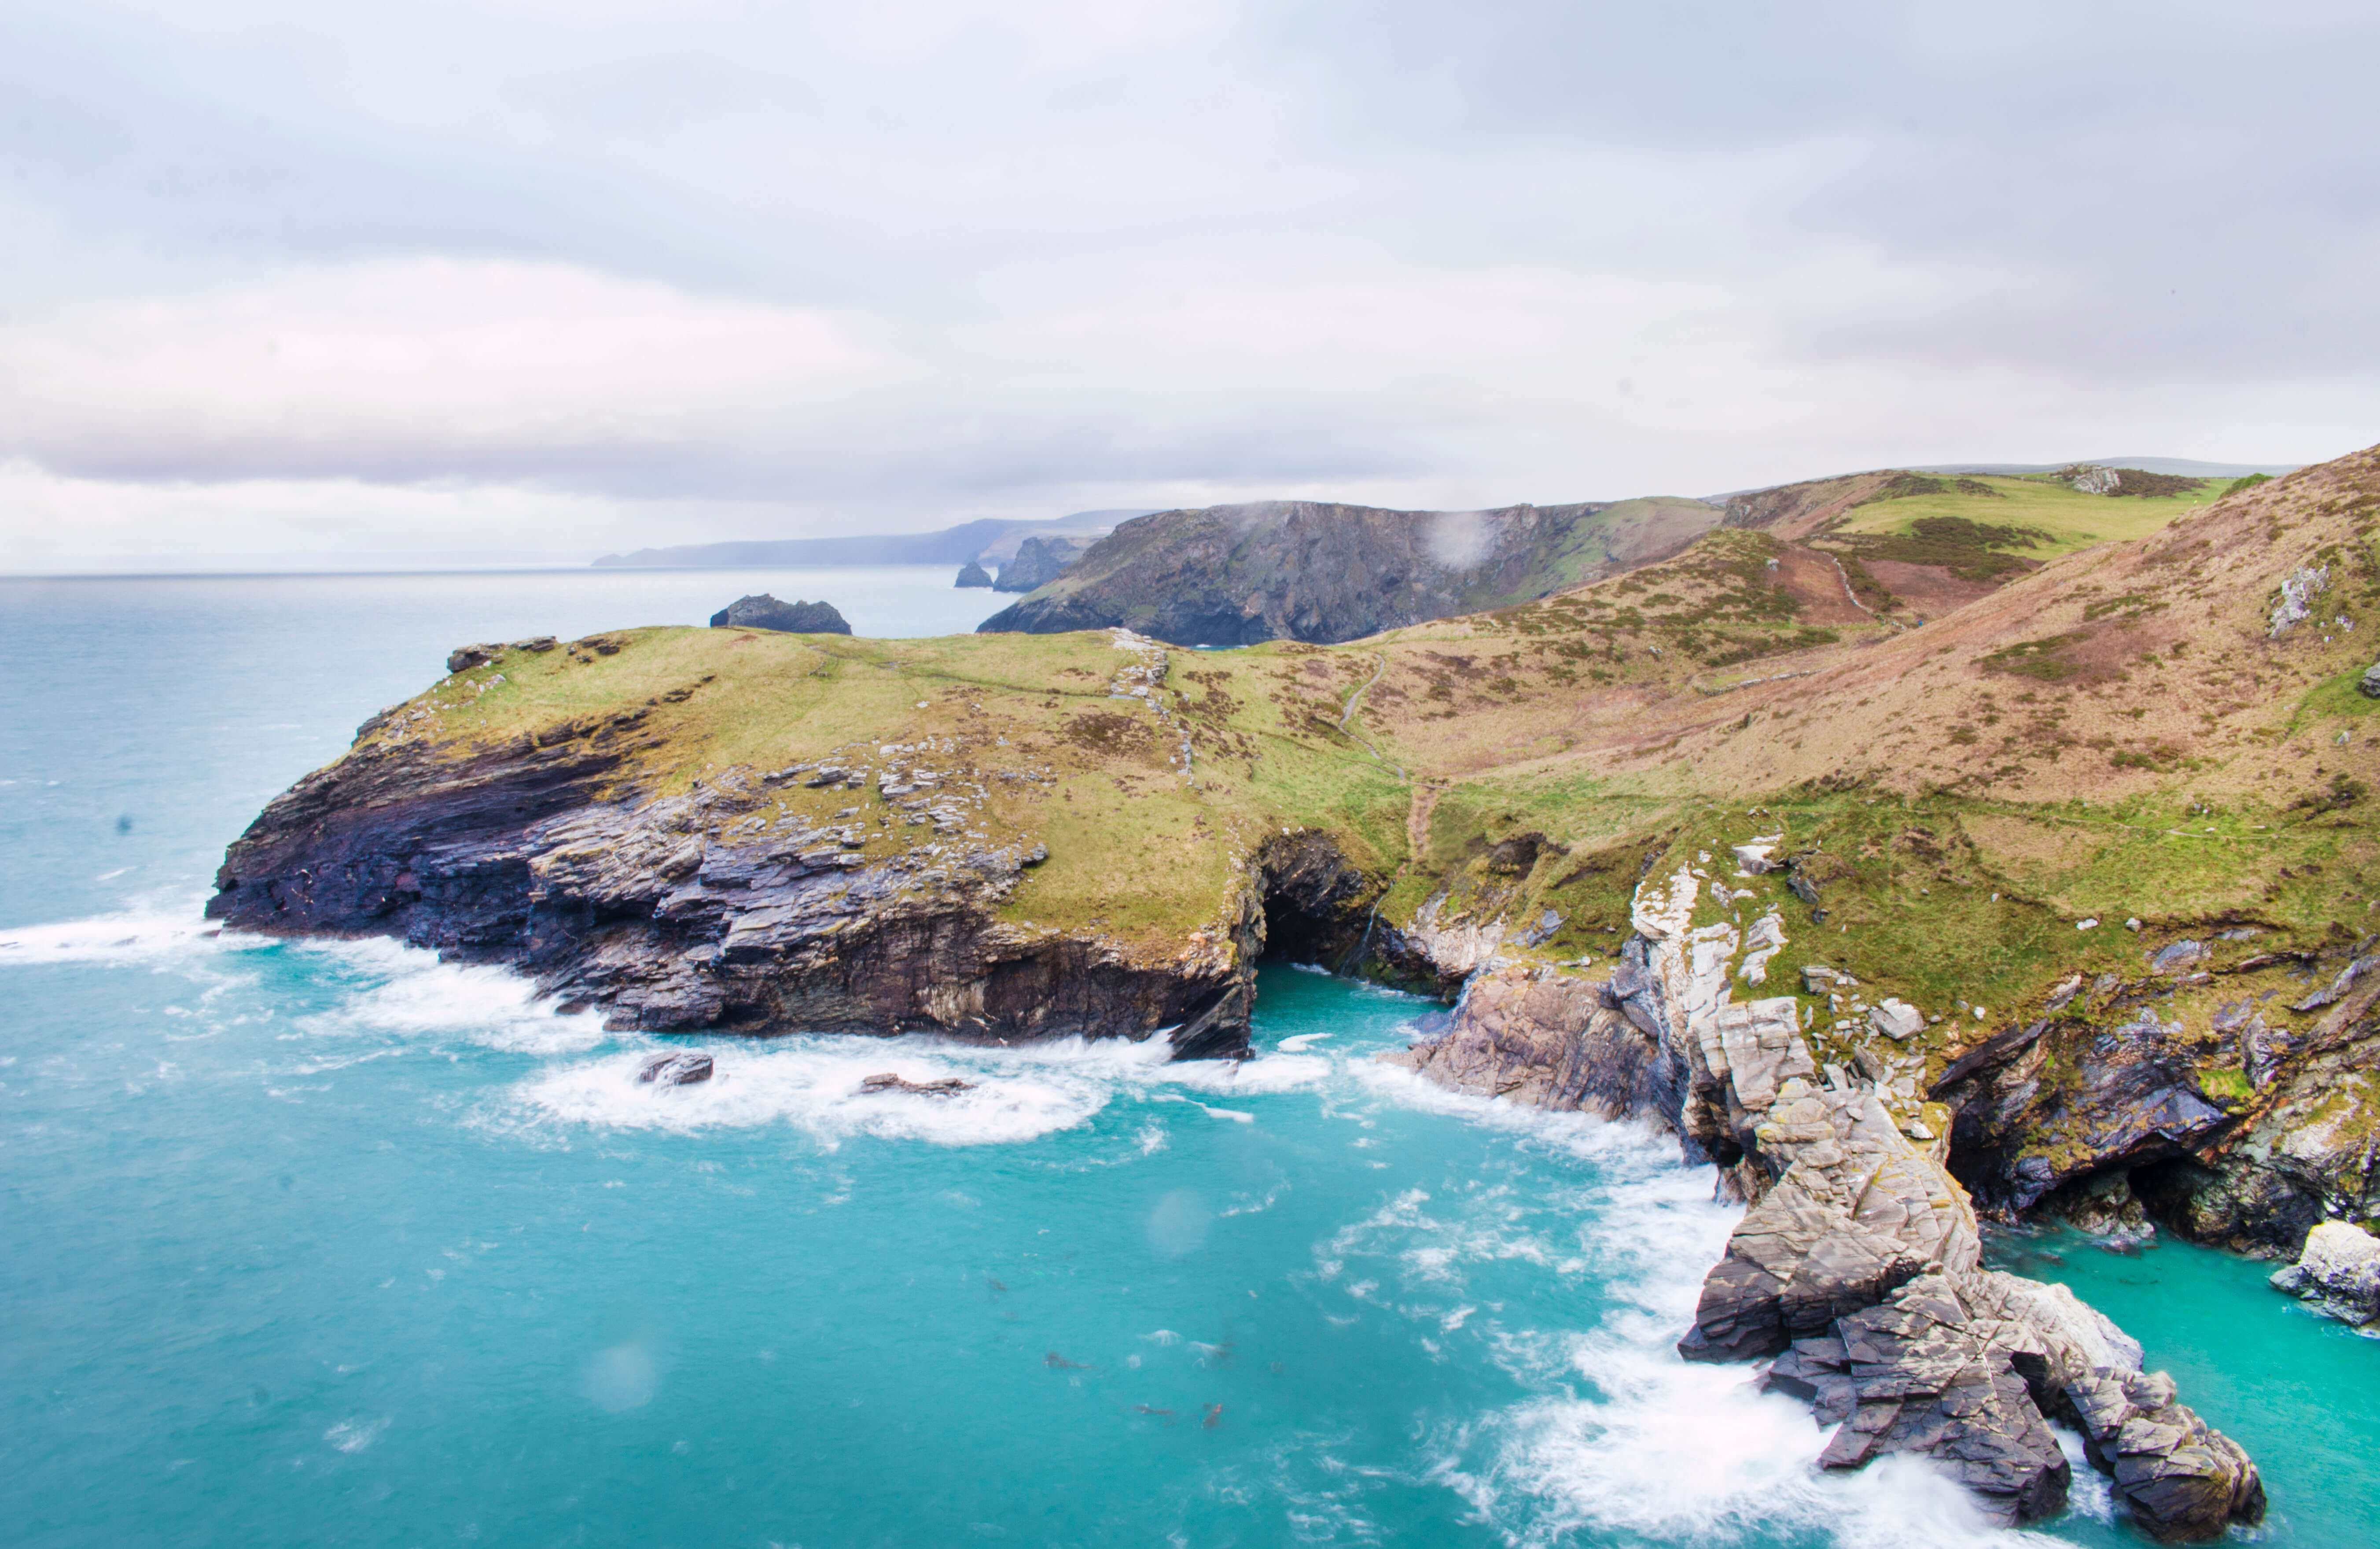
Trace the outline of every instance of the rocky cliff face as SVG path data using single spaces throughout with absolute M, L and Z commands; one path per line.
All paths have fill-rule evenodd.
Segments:
M 1354 942 L 1371 887 L 1321 835 L 1281 835 L 1252 855 L 1217 921 L 1160 958 L 1133 953 L 1097 933 L 1003 925 L 997 908 L 1044 854 L 1039 845 L 986 843 L 969 834 L 971 808 L 982 793 L 901 750 L 773 770 L 720 770 L 684 794 L 652 797 L 613 783 L 625 759 L 640 748 L 639 715 L 630 714 L 459 759 L 433 743 L 375 737 L 273 801 L 228 851 L 208 916 L 241 929 L 284 934 L 391 935 L 461 960 L 512 964 L 565 1003 L 602 1007 L 615 1025 L 662 1031 L 926 1031 L 984 1043 L 1075 1035 L 1143 1037 L 1162 1031 L 1182 1058 L 1245 1054 L 1254 963 L 1266 943 L 1268 907 L 1324 944 Z M 890 857 L 859 854 L 864 824 L 767 819 L 771 791 L 786 787 L 863 791 L 914 813 L 915 841 Z
M 1658 499 L 1542 507 L 1524 506 L 1482 512 L 1412 512 L 1311 502 L 1277 502 L 1160 513 L 1123 524 L 1089 550 L 1066 575 L 981 625 L 982 630 L 1044 633 L 1121 625 L 1177 644 L 1241 645 L 1276 639 L 1340 642 L 1420 621 L 1528 600 L 1672 555 L 1720 521 L 1720 512 L 1699 502 Z
M 2262 1483 L 2245 1454 L 2178 1402 L 2169 1378 L 2142 1373 L 2139 1347 L 2063 1289 L 1984 1269 L 1975 1211 L 1944 1165 L 1948 1141 L 1902 1092 L 1815 1058 L 1794 997 L 1733 998 L 1783 940 L 1772 913 L 1746 931 L 1727 921 L 1694 925 L 1703 877 L 1691 865 L 1639 886 L 1628 942 L 1607 977 L 1515 964 L 1490 965 L 1471 985 L 1448 1032 L 1402 1055 L 1401 1062 L 1451 1086 L 1554 1107 L 1635 1118 L 1674 1129 L 1691 1156 L 1711 1158 L 1748 1207 L 1722 1262 L 1711 1271 L 1681 1351 L 1691 1360 L 1764 1360 L 1763 1385 L 1809 1400 L 1823 1421 L 1840 1424 L 1818 1464 L 1850 1470 L 1893 1452 L 1923 1455 L 1965 1485 L 1986 1511 L 2009 1524 L 2037 1519 L 2063 1506 L 2070 1472 L 2049 1421 L 2071 1424 L 2142 1527 L 2158 1538 L 2207 1539 L 2263 1515 Z

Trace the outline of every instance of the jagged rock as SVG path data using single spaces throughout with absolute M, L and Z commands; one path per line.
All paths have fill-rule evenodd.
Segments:
M 2362 1325 L 2380 1321 L 2380 1241 L 2361 1227 L 2348 1222 L 2327 1221 L 2312 1227 L 2298 1261 L 2270 1276 L 2275 1287 L 2298 1296 L 2347 1323 Z
M 1804 988 L 1810 994 L 1826 994 L 1859 986 L 1860 982 L 1852 975 L 1824 965 L 1811 964 L 1803 968 Z
M 744 596 L 709 618 L 711 628 L 749 628 L 793 633 L 829 633 L 849 635 L 852 628 L 836 608 L 825 602 L 783 602 L 767 593 Z
M 1757 875 L 1781 869 L 1780 864 L 1770 858 L 1779 838 L 1774 836 L 1731 847 L 1732 854 L 1740 869 L 1745 872 Z
M 2222 1537 L 2233 1522 L 2252 1524 L 2262 1519 L 2266 1504 L 2259 1472 L 2240 1447 L 2176 1400 L 2174 1383 L 2167 1374 L 2095 1371 L 2063 1389 L 2067 1406 L 2082 1429 L 2087 1452 L 2095 1465 L 2112 1473 L 2117 1494 L 2151 1535 L 2168 1541 L 2203 1541 Z
M 1087 544 L 1075 539 L 1059 536 L 1036 536 L 1023 540 L 1014 557 L 1002 567 L 997 579 L 991 583 L 996 590 L 1007 592 L 1030 592 L 1058 579 L 1084 552 Z
M 662 1055 L 648 1061 L 639 1071 L 638 1079 L 641 1083 L 674 1086 L 694 1084 L 710 1080 L 713 1074 L 713 1059 L 708 1055 L 679 1053 Z
M 2171 944 L 2151 954 L 2148 960 L 2152 971 L 2168 974 L 2178 974 L 2188 970 L 2209 957 L 2212 954 L 2204 944 L 2193 940 L 2182 940 Z
M 2380 699 L 2380 663 L 2376 663 L 2362 673 L 2358 683 L 2360 692 L 2367 698 Z
M 954 584 L 958 588 L 970 588 L 990 589 L 994 585 L 992 576 L 978 563 L 971 559 L 960 567 Z
M 489 664 L 508 652 L 524 652 L 541 653 L 555 649 L 558 642 L 553 636 L 540 636 L 509 643 L 477 643 L 457 648 L 450 653 L 446 660 L 446 669 L 449 675 L 458 674 L 473 667 Z
M 864 1094 L 896 1092 L 927 1096 L 948 1097 L 974 1089 L 974 1084 L 956 1078 L 948 1078 L 924 1082 L 913 1082 L 894 1073 L 880 1073 L 863 1078 L 859 1091 Z
M 391 935 L 460 961 L 508 963 L 566 1003 L 601 1007 L 611 1026 L 665 1032 L 930 1031 L 979 1043 L 1070 1036 L 1166 1036 L 1180 1058 L 1244 1055 L 1254 968 L 1264 936 L 1263 865 L 1254 858 L 1214 921 L 1179 954 L 1151 960 L 1095 932 L 1045 932 L 1004 924 L 998 911 L 1044 848 L 1022 836 L 1003 843 L 933 834 L 930 847 L 869 855 L 857 825 L 774 818 L 776 795 L 760 771 L 717 770 L 691 792 L 658 797 L 613 786 L 616 769 L 651 736 L 633 715 L 456 756 L 432 744 L 372 738 L 273 801 L 228 851 L 209 917 L 267 934 Z M 855 762 L 832 763 L 844 781 L 868 777 Z
M 2046 1421 L 2028 1369 L 2046 1380 L 2051 1360 L 2045 1343 L 2028 1323 L 1974 1315 L 1949 1277 L 1932 1273 L 1900 1287 L 1885 1300 L 1838 1319 L 1830 1335 L 1803 1341 L 1769 1370 L 1764 1385 L 1814 1398 L 1821 1421 L 1846 1420 L 1820 1457 L 1822 1468 L 1854 1469 L 1888 1453 L 1912 1452 L 1927 1457 L 1966 1486 L 1987 1513 L 2007 1526 L 2041 1519 L 2064 1506 L 2071 1470 Z
M 1914 1007 L 1895 998 L 1887 997 L 1868 1012 L 1868 1022 L 1876 1032 L 1899 1042 L 1904 1042 L 1923 1031 L 1925 1025 L 1924 1015 Z
M 1536 1107 L 1590 1112 L 1608 1118 L 1635 1118 L 1671 1128 L 1680 1107 L 1686 1074 L 1682 1065 L 1607 996 L 1608 983 L 1560 970 L 1507 965 L 1475 977 L 1443 1035 L 1388 1056 L 1397 1063 L 1453 1089 L 1508 1098 Z

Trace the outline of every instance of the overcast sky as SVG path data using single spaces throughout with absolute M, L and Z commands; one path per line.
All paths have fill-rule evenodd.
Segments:
M 2245 461 L 2311 461 L 2380 440 L 2378 9 L 2369 5 L 1674 5 L 1333 3 L 664 4 L 9 0 L 0 20 L 0 568 L 551 555 L 668 543 L 938 527 L 970 518 L 1300 494 L 1451 507 L 1715 491 L 1895 463 L 2160 455 Z

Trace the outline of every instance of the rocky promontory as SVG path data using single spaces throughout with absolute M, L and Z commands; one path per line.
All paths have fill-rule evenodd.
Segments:
M 1163 512 L 1124 522 L 1031 594 L 978 627 L 985 631 L 1053 632 L 1121 626 L 1171 642 L 1191 645 L 1241 645 L 1279 639 L 1334 643 L 1429 619 L 1535 599 L 1673 554 L 1720 522 L 1721 511 L 1696 500 L 1645 500 L 1463 512 L 1402 511 L 1318 502 L 1271 502 Z
M 1747 933 L 1724 918 L 1696 926 L 1697 902 L 1731 892 L 1692 864 L 1639 886 L 1627 940 L 1605 976 L 1506 962 L 1473 981 L 1448 1031 L 1395 1057 L 1452 1088 L 1658 1125 L 1677 1134 L 1689 1158 L 1718 1163 L 1724 1187 L 1748 1202 L 1722 1262 L 1711 1270 L 1680 1352 L 1694 1361 L 1763 1361 L 1762 1385 L 1810 1401 L 1820 1421 L 1838 1426 L 1818 1466 L 1853 1470 L 1891 1452 L 1925 1456 L 1961 1482 L 1989 1515 L 2010 1525 L 2040 1519 L 2064 1507 L 2071 1471 L 2050 1421 L 2071 1425 L 2141 1526 L 2160 1539 L 2210 1539 L 2264 1514 L 2262 1481 L 2243 1452 L 2178 1402 L 2169 1378 L 2142 1373 L 2140 1348 L 2066 1290 L 1984 1268 L 1978 1222 L 1966 1191 L 1944 1166 L 1948 1143 L 1925 1112 L 1876 1076 L 1820 1061 L 1804 1034 L 1803 1004 L 1791 994 L 1736 1001 L 1733 991 L 1787 944 L 1772 912 Z

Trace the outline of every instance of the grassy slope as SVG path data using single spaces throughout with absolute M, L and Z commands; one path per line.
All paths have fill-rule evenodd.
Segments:
M 2369 823 L 2380 707 L 2352 689 L 2380 642 L 2380 457 L 2363 453 L 2183 515 L 2149 538 L 2079 550 L 1920 629 L 1872 620 L 1791 567 L 1794 546 L 1769 531 L 1718 531 L 1668 562 L 1530 604 L 1326 649 L 1285 642 L 1233 653 L 1172 652 L 1167 721 L 1110 689 L 1133 657 L 1102 634 L 877 641 L 696 628 L 628 632 L 619 651 L 514 654 L 432 690 L 433 735 L 462 748 L 571 719 L 644 709 L 653 739 L 621 782 L 664 791 L 735 763 L 761 767 L 930 741 L 936 766 L 984 774 L 992 837 L 1039 840 L 1051 851 L 1010 906 L 1016 920 L 1100 931 L 1154 956 L 1215 919 L 1247 853 L 1279 826 L 1326 826 L 1389 886 L 1381 912 L 1397 921 L 1443 889 L 1452 912 L 1562 923 L 1534 949 L 1548 960 L 1607 955 L 1625 932 L 1628 898 L 1651 855 L 1665 871 L 1707 851 L 1710 875 L 1757 897 L 1703 918 L 1780 908 L 1791 941 L 1767 988 L 1795 988 L 1802 961 L 1823 960 L 1947 1018 L 1920 1041 L 1934 1067 L 2074 970 L 2139 972 L 2147 947 L 2228 923 L 2263 933 L 2222 954 L 2336 945 L 2380 926 L 2380 860 Z M 1734 878 L 1725 846 L 1781 832 L 1784 850 L 1823 852 L 1825 921 L 1770 878 Z M 2308 561 L 2331 567 L 2322 618 L 2274 641 L 2265 627 L 2281 577 Z M 1802 501 L 1803 535 L 1835 514 L 1882 521 L 1900 501 L 1852 507 L 1864 476 Z M 1552 841 L 1525 873 L 1497 872 L 1491 845 L 1527 831 Z M 782 799 L 832 812 L 878 797 L 795 789 Z M 2252 976 L 2180 996 L 2185 1017 L 2206 996 L 2282 985 Z M 2076 496 L 2130 520 L 2151 520 L 2153 503 Z M 1195 784 L 1169 762 L 1186 725 L 1196 751 Z M 2058 495 L 2012 517 L 2050 527 Z M 1960 1001 L 1994 1009 L 1986 1022 L 1955 1013 Z
M 2230 480 L 2209 480 L 2194 492 L 2161 497 L 2106 496 L 2082 494 L 2046 476 L 2005 477 L 1992 476 L 1957 480 L 1943 475 L 1938 482 L 1954 486 L 1944 493 L 1912 495 L 1867 503 L 1852 509 L 1833 531 L 1849 534 L 1895 534 L 1910 532 L 1912 521 L 1927 517 L 1955 517 L 1980 523 L 2035 527 L 2049 534 L 2048 541 L 2015 551 L 2028 557 L 2047 559 L 2101 543 L 2136 540 L 2152 535 L 2178 517 L 2216 502 L 2230 485 Z M 1981 484 L 1994 493 L 1989 495 L 1960 492 L 1956 484 Z

